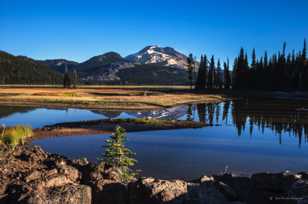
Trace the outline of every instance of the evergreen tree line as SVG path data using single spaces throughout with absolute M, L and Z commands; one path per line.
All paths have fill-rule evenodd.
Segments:
M 243 48 L 240 49 L 240 53 L 235 59 L 233 65 L 233 72 L 230 71 L 229 60 L 223 63 L 223 72 L 222 70 L 220 60 L 216 63 L 213 55 L 209 60 L 206 55 L 202 55 L 200 62 L 197 78 L 195 85 L 195 89 L 200 90 L 207 88 L 210 89 L 215 88 L 219 88 L 239 90 L 266 90 L 273 91 L 271 90 L 300 91 L 308 91 L 308 70 L 307 49 L 306 40 L 304 40 L 304 45 L 302 50 L 298 52 L 286 53 L 286 43 L 283 44 L 282 50 L 270 57 L 266 51 L 263 56 L 259 58 L 257 57 L 255 48 L 253 49 L 250 64 L 247 53 Z
M 231 73 L 229 70 L 229 59 L 228 61 L 223 63 L 223 71 L 222 69 L 220 60 L 218 59 L 217 63 L 215 63 L 215 58 L 213 55 L 209 60 L 206 55 L 201 55 L 201 58 L 198 71 L 196 83 L 195 82 L 195 87 L 197 90 L 201 90 L 206 88 L 210 89 L 215 88 L 224 88 L 229 89 L 231 86 Z
M 235 60 L 234 64 L 233 83 L 233 88 L 240 90 L 245 89 L 268 90 L 284 90 L 288 91 L 301 90 L 301 91 L 308 90 L 308 73 L 307 52 L 306 39 L 304 42 L 303 50 L 296 53 L 294 51 L 291 53 L 286 53 L 286 43 L 283 44 L 282 50 L 275 54 L 269 57 L 266 51 L 263 57 L 257 58 L 255 49 L 253 49 L 252 54 L 252 59 L 249 65 L 247 55 L 242 47 L 239 56 Z
M 65 88 L 69 88 L 74 87 L 72 88 L 77 88 L 77 86 L 79 79 L 77 71 L 74 68 L 73 72 L 70 73 L 67 68 L 66 66 L 63 79 L 63 87 Z

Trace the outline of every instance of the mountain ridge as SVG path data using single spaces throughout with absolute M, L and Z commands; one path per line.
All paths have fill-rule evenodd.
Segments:
M 15 56 L 11 54 L 4 51 L 0 51 L 0 84 L 53 84 L 62 83 L 62 75 L 56 71 L 50 68 L 46 65 L 42 64 L 31 58 L 24 56 Z
M 134 83 L 138 84 L 143 83 L 156 84 L 154 83 L 173 84 L 182 83 L 187 76 L 185 71 L 180 71 L 176 69 L 186 70 L 187 62 L 187 56 L 177 51 L 171 47 L 160 47 L 156 45 L 149 45 L 135 53 L 122 57 L 119 53 L 112 51 L 97 55 L 77 64 L 68 64 L 69 60 L 66 61 L 65 66 L 70 70 L 74 69 L 80 74 L 80 80 L 84 83 L 119 83 L 123 84 L 130 83 L 130 84 Z M 60 69 L 55 69 L 64 73 L 65 68 Z M 55 68 L 55 66 L 50 66 L 51 68 Z M 57 60 L 53 60 L 55 62 L 59 62 Z
M 58 59 L 32 60 L 40 65 L 63 75 L 66 69 L 70 72 L 76 70 L 82 83 L 99 84 L 143 84 L 186 84 L 187 72 L 186 74 L 187 59 L 186 55 L 183 54 L 170 47 L 160 47 L 156 45 L 150 45 L 133 54 L 123 57 L 119 53 L 111 51 L 98 55 L 92 57 L 80 63 L 71 60 L 60 58 Z M 18 56 L 22 58 L 28 58 L 23 56 Z

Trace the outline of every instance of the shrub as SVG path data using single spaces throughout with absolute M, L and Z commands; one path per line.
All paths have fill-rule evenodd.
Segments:
M 132 168 L 136 163 L 137 161 L 133 158 L 135 154 L 129 149 L 125 147 L 126 135 L 125 129 L 119 126 L 118 125 L 115 129 L 115 133 L 112 134 L 111 138 L 106 140 L 105 151 L 103 157 L 103 162 L 110 167 L 117 169 L 121 178 L 122 182 L 128 182 L 136 176 L 136 174 L 132 169 Z
M 9 146 L 14 149 L 17 145 L 22 144 L 24 144 L 25 139 L 32 136 L 33 134 L 32 128 L 27 126 L 18 125 L 14 127 L 3 128 L 1 132 L 1 136 L 0 141 L 5 144 Z

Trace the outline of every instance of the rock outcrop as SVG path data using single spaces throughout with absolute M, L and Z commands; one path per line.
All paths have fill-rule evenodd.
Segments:
M 92 203 L 91 188 L 88 186 L 80 184 L 81 174 L 79 170 L 74 167 L 72 162 L 65 158 L 57 155 L 50 155 L 46 153 L 38 146 L 32 147 L 19 147 L 3 158 L 1 158 L 0 165 L 0 203 L 22 203 L 41 204 L 46 203 L 61 204 L 65 203 L 69 204 L 82 203 L 88 204 Z
M 75 160 L 71 161 L 64 157 L 44 152 L 40 147 L 34 146 L 21 146 L 12 151 L 0 154 L 0 204 L 22 203 L 33 204 L 43 204 L 47 203 L 58 204 L 73 204 L 77 203 L 86 204 L 94 203 L 103 204 L 275 204 L 280 203 L 285 204 L 303 204 L 308 203 L 308 173 L 304 172 L 295 174 L 289 172 L 279 173 L 263 173 L 255 174 L 250 177 L 236 177 L 227 174 L 223 175 L 205 176 L 193 181 L 173 180 L 163 180 L 152 178 L 139 178 L 134 180 L 129 183 L 122 183 L 116 169 L 108 168 L 103 164 L 95 165 L 90 163 L 85 159 Z

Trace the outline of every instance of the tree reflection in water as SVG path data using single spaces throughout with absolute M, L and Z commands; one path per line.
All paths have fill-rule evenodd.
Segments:
M 195 105 L 199 121 L 211 126 L 216 125 L 233 125 L 236 127 L 238 136 L 242 136 L 247 127 L 250 137 L 256 130 L 263 134 L 264 134 L 265 128 L 270 128 L 278 137 L 280 145 L 283 141 L 282 135 L 286 133 L 298 138 L 299 148 L 303 141 L 308 142 L 308 112 L 301 109 L 304 107 L 308 107 L 307 103 L 290 101 L 274 100 L 246 99 L 234 99 L 234 100 L 216 104 L 199 104 Z M 187 118 L 191 119 L 193 114 L 191 112 L 194 108 L 189 105 L 188 112 L 191 115 Z

